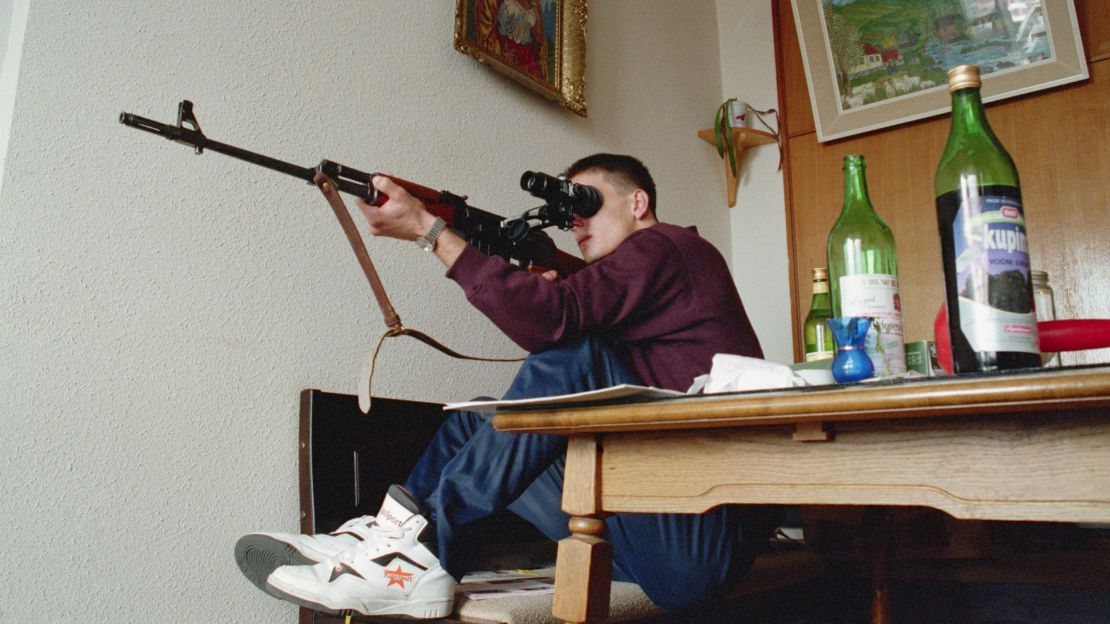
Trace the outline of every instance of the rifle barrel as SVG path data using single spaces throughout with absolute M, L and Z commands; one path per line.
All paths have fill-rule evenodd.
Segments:
M 582 260 L 558 250 L 547 235 L 537 230 L 521 241 L 510 240 L 505 233 L 502 217 L 470 206 L 463 197 L 417 185 L 393 176 L 388 176 L 427 206 L 430 212 L 443 218 L 481 251 L 529 266 L 539 266 L 558 269 L 561 274 L 567 275 L 585 266 Z M 331 178 L 341 192 L 361 197 L 371 203 L 379 205 L 387 198 L 369 184 L 375 173 L 367 173 L 326 160 L 315 167 L 305 167 L 207 138 L 200 129 L 192 112 L 192 103 L 184 100 L 179 107 L 178 125 L 171 125 L 130 113 L 122 112 L 119 119 L 121 124 L 145 131 L 194 148 L 198 155 L 207 149 L 313 183 L 318 170 Z
M 209 139 L 199 131 L 179 126 L 170 125 L 125 112 L 119 117 L 122 124 L 159 135 L 176 142 L 192 146 L 199 152 L 208 149 L 225 155 L 305 180 L 312 184 L 316 169 L 297 165 L 231 145 Z

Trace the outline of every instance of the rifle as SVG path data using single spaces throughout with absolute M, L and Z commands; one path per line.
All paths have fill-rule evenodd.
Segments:
M 534 271 L 554 269 L 561 275 L 568 275 L 585 266 L 584 261 L 557 249 L 550 237 L 537 229 L 520 228 L 521 219 L 507 221 L 502 217 L 467 205 L 467 197 L 444 191 L 438 191 L 389 175 L 392 180 L 422 202 L 432 214 L 444 219 L 447 224 L 471 244 L 488 255 L 495 255 Z M 374 205 L 381 206 L 388 198 L 372 186 L 371 179 L 379 173 L 366 173 L 326 159 L 314 167 L 300 166 L 210 139 L 204 135 L 194 114 L 192 101 L 184 100 L 179 103 L 177 125 L 165 124 L 130 113 L 122 112 L 119 119 L 122 124 L 162 136 L 172 141 L 193 147 L 199 156 L 206 149 L 314 183 L 319 173 L 325 175 L 339 191 L 360 197 Z

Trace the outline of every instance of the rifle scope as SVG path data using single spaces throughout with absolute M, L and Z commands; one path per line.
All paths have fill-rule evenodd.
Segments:
M 550 205 L 564 210 L 568 209 L 574 214 L 584 218 L 589 218 L 596 214 L 600 208 L 602 203 L 601 195 L 596 187 L 578 184 L 569 181 L 562 177 L 556 177 L 540 172 L 526 171 L 521 178 L 521 188 L 536 197 L 543 199 Z

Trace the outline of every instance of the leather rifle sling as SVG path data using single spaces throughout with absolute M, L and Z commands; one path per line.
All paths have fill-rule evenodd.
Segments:
M 395 311 L 383 286 L 366 248 L 345 204 L 339 194 L 334 182 L 321 172 L 317 172 L 314 178 L 314 182 L 323 194 L 337 218 L 353 250 L 361 268 L 368 281 L 380 308 L 387 326 L 391 330 L 404 329 L 399 316 Z
M 422 332 L 404 327 L 399 316 L 393 307 L 355 224 L 333 181 L 322 172 L 317 172 L 313 181 L 321 191 L 337 218 L 365 276 L 368 280 L 388 328 L 379 338 L 370 356 L 364 364 L 359 381 L 359 405 L 364 413 L 368 413 L 370 408 L 370 386 L 377 355 L 385 338 L 403 335 L 411 336 L 453 358 L 492 362 L 511 362 L 520 361 L 524 358 L 489 358 L 464 355 L 447 347 L 435 339 Z

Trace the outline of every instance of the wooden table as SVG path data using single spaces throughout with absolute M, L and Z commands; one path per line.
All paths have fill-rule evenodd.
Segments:
M 569 435 L 562 509 L 571 515 L 572 535 L 559 544 L 554 615 L 570 623 L 592 622 L 607 616 L 612 547 L 600 539 L 605 514 L 615 512 L 703 512 L 721 504 L 929 506 L 963 519 L 1087 522 L 1110 522 L 1110 389 L 1110 365 L 904 382 L 701 396 L 613 405 L 502 412 L 493 417 L 497 430 Z

